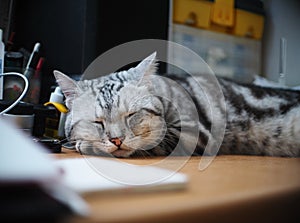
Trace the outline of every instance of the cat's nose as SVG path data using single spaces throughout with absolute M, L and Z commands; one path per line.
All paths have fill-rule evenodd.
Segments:
M 122 139 L 118 137 L 116 138 L 111 138 L 110 141 L 117 146 L 120 146 L 122 143 Z

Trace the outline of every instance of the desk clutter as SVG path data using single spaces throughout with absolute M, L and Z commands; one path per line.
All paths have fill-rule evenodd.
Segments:
M 6 47 L 2 42 L 1 53 L 1 74 L 4 72 L 17 72 L 23 74 L 27 79 L 29 83 L 29 87 L 23 100 L 23 101 L 35 104 L 39 103 L 40 92 L 41 88 L 41 74 L 45 59 L 40 53 L 41 44 L 38 42 L 34 44 L 33 49 L 31 53 L 24 48 L 21 48 L 17 50 L 13 50 L 7 43 Z M 20 78 L 8 76 L 0 79 L 0 85 L 1 95 L 0 99 L 9 100 L 15 100 L 20 96 L 24 89 L 24 82 Z M 2 40 L 2 35 L 0 35 L 0 39 Z M 9 41 L 11 44 L 12 40 Z
M 41 45 L 38 41 L 34 45 L 31 53 L 24 48 L 18 48 L 13 46 L 13 41 L 15 33 L 12 33 L 5 46 L 2 40 L 3 33 L 0 28 L 0 38 L 1 42 L 0 47 L 0 119 L 4 119 L 14 124 L 16 128 L 20 129 L 28 135 L 34 137 L 35 142 L 42 144 L 52 152 L 56 153 L 61 151 L 61 145 L 60 140 L 64 138 L 64 120 L 67 109 L 64 105 L 64 98 L 59 88 L 55 88 L 51 94 L 48 102 L 43 104 L 40 101 L 40 94 L 42 87 L 41 81 L 42 70 L 45 60 L 41 52 Z
M 29 103 L 21 101 L 9 111 L 5 113 L 0 116 L 0 121 L 4 120 L 14 125 L 17 129 L 21 130 L 35 142 L 39 143 L 45 146 L 51 152 L 56 153 L 61 152 L 61 141 L 64 137 L 64 133 L 62 123 L 60 127 L 61 116 L 64 117 L 64 112 L 62 116 L 61 113 L 56 107 L 51 104 L 46 106 L 38 104 L 36 105 Z M 8 101 L 2 100 L 0 103 L 0 111 L 5 110 L 8 106 L 12 104 L 12 101 Z

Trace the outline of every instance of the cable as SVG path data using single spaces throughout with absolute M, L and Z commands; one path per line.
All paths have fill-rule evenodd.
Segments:
M 7 108 L 0 112 L 0 115 L 2 115 L 7 112 L 11 110 L 14 107 L 20 102 L 27 92 L 29 87 L 29 83 L 26 77 L 22 74 L 15 72 L 8 72 L 6 73 L 0 74 L 0 76 L 17 76 L 21 77 L 24 81 L 25 85 L 24 89 L 21 95 Z

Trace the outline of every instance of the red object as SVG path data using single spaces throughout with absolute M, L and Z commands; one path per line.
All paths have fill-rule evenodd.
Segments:
M 37 66 L 36 67 L 36 71 L 40 71 L 43 65 L 45 58 L 43 57 L 41 57 L 38 62 Z

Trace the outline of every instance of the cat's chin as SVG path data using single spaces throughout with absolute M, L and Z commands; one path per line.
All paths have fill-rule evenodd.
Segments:
M 118 149 L 114 151 L 111 153 L 111 154 L 116 157 L 121 158 L 125 158 L 130 157 L 130 156 L 133 152 L 132 150 Z

